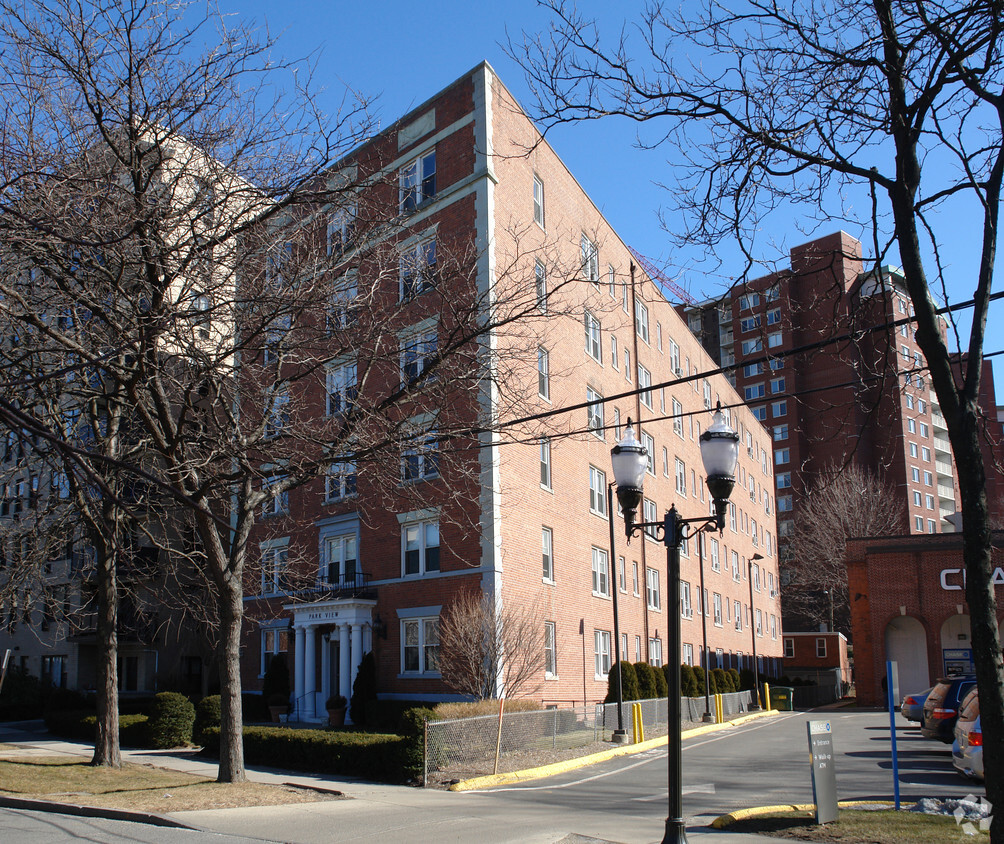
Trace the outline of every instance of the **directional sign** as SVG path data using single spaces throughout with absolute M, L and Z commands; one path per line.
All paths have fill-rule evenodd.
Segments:
M 807 726 L 811 762 L 813 795 L 816 808 L 816 824 L 835 822 L 838 816 L 832 728 L 830 721 L 808 721 Z

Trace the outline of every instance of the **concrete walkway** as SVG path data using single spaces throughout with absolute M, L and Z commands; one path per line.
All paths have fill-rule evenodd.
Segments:
M 159 816 L 94 809 L 68 808 L 66 804 L 33 801 L 31 808 L 58 813 L 127 819 L 244 837 L 252 840 L 285 842 L 289 844 L 329 844 L 334 841 L 373 844 L 405 840 L 412 844 L 444 844 L 448 842 L 491 844 L 628 844 L 585 835 L 570 821 L 546 815 L 507 818 L 504 824 L 489 822 L 493 807 L 490 795 L 458 794 L 440 790 L 381 784 L 355 779 L 304 774 L 272 768 L 248 767 L 248 780 L 274 784 L 288 783 L 339 792 L 350 799 L 307 804 L 180 812 Z M 41 721 L 0 724 L 0 743 L 16 746 L 27 755 L 71 755 L 90 759 L 94 748 L 87 744 L 50 737 Z M 215 778 L 218 764 L 188 750 L 122 750 L 123 760 Z M 690 839 L 701 844 L 745 844 L 782 844 L 782 840 L 696 826 L 686 831 Z M 17 802 L 0 798 L 0 806 L 27 808 Z M 728 723 L 710 728 L 729 729 Z

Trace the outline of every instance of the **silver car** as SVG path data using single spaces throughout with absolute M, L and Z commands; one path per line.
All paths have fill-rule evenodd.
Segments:
M 983 751 L 983 744 L 979 708 L 978 690 L 974 689 L 966 696 L 960 708 L 959 717 L 956 723 L 953 746 L 953 766 L 965 776 L 980 780 L 984 780 Z
M 907 721 L 922 722 L 924 704 L 933 687 L 931 687 L 921 692 L 916 692 L 905 696 L 901 703 L 900 712 Z

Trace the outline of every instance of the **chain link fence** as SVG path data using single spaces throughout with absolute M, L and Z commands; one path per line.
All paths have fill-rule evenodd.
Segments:
M 602 747 L 617 727 L 617 704 L 597 704 L 570 708 L 557 708 L 535 711 L 504 713 L 500 729 L 498 715 L 492 715 L 428 722 L 426 728 L 423 784 L 428 785 L 495 773 L 495 757 L 498 750 L 498 773 L 520 770 L 576 756 Z M 646 739 L 665 734 L 668 718 L 668 700 L 661 698 L 639 701 Z M 751 699 L 749 691 L 721 695 L 725 719 L 748 711 Z M 705 698 L 682 698 L 682 722 L 700 722 L 705 710 Z M 624 701 L 625 729 L 631 729 L 631 702 Z M 714 698 L 710 710 L 714 712 Z

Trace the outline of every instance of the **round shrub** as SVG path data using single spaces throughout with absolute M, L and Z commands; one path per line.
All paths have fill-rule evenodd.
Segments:
M 629 662 L 624 661 L 620 663 L 622 674 L 622 701 L 634 701 L 640 698 L 638 679 L 634 666 Z M 616 702 L 617 697 L 616 685 L 617 681 L 617 669 L 618 663 L 614 663 L 608 675 L 608 691 L 605 699 L 606 703 Z
M 160 749 L 181 746 L 191 742 L 196 709 L 185 696 L 174 692 L 163 692 L 155 695 L 148 725 L 148 736 L 151 747 Z
M 196 707 L 194 726 L 192 732 L 193 741 L 200 745 L 204 744 L 204 738 L 203 731 L 208 727 L 221 727 L 221 695 L 211 695 L 202 699 Z
M 695 697 L 699 696 L 699 689 L 693 666 L 686 664 L 682 664 L 680 668 L 681 676 L 681 694 L 685 697 Z M 664 667 L 664 677 L 670 669 L 668 665 Z
M 743 690 L 743 688 L 738 670 L 734 668 L 731 668 L 726 671 L 731 678 L 734 691 L 738 692 Z
M 729 693 L 735 690 L 732 687 L 731 677 L 721 668 L 714 668 L 712 671 L 713 682 L 715 687 L 716 693 Z
M 633 665 L 637 674 L 640 699 L 651 699 L 657 697 L 657 688 L 654 673 L 654 669 L 646 662 L 638 662 Z

